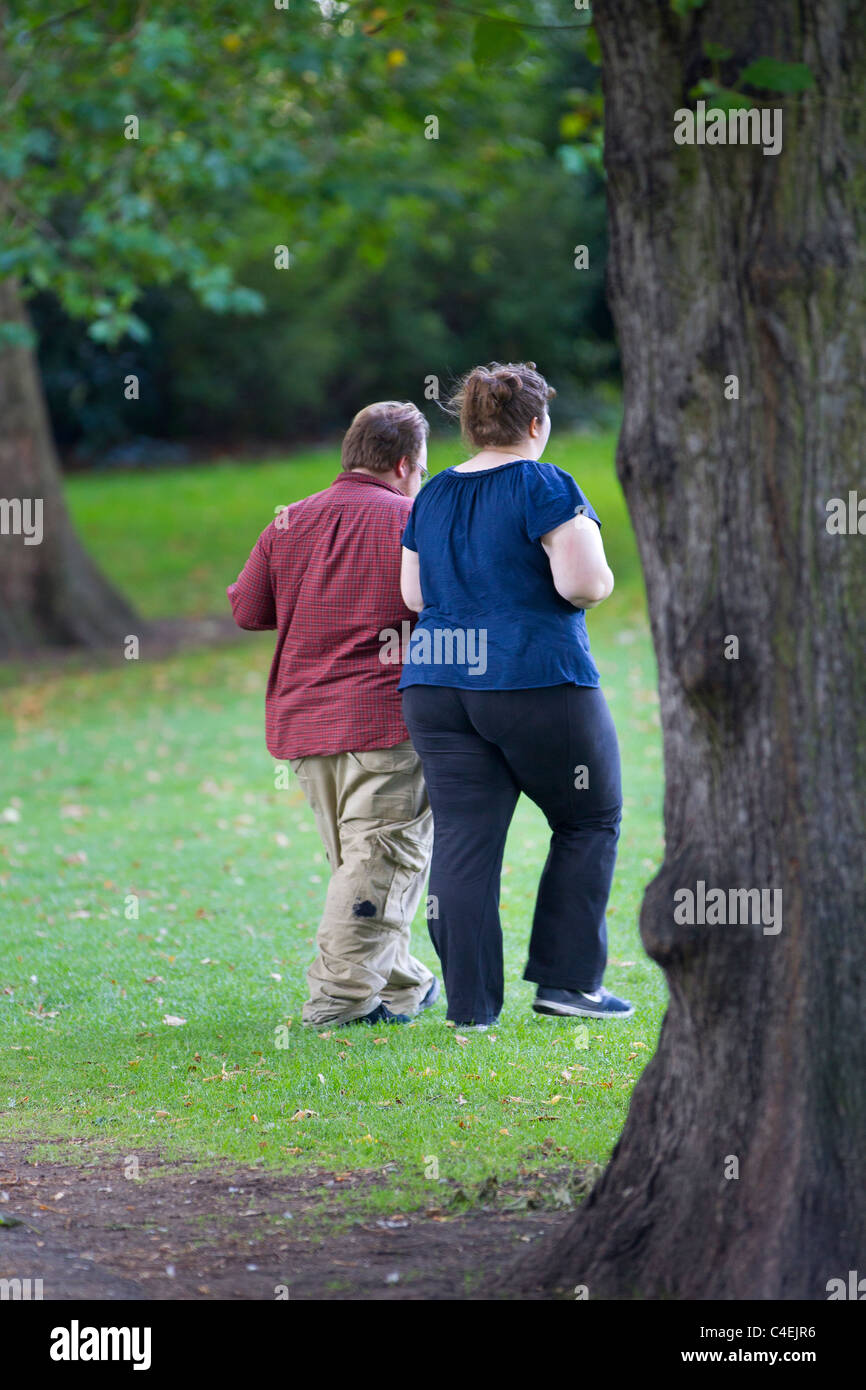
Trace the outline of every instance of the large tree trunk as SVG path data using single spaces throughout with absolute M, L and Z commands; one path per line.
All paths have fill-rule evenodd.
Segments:
M 659 668 L 666 778 L 664 864 L 645 894 L 640 924 L 646 950 L 665 970 L 671 996 L 656 1055 L 638 1082 L 622 1137 L 601 1180 L 562 1238 L 534 1250 L 511 1278 L 511 1288 L 588 1286 L 589 1298 L 827 1299 L 827 1281 L 866 1271 L 866 1023 L 866 535 L 827 533 L 825 504 L 866 485 L 866 259 L 864 255 L 866 114 L 866 12 L 860 0 L 714 0 L 680 21 L 667 0 L 597 0 L 594 11 L 604 62 L 610 226 L 610 293 L 624 361 L 626 405 L 617 463 L 641 551 Z M 750 147 L 676 146 L 673 115 L 702 74 L 701 47 L 707 39 L 734 50 L 734 71 L 763 55 L 810 64 L 818 91 L 784 101 L 784 150 L 776 158 Z M 710 887 L 782 889 L 783 925 L 777 936 L 756 925 L 676 925 L 674 893 L 701 881 Z M 723 397 L 727 374 L 739 376 L 740 400 Z M 739 637 L 739 660 L 724 658 L 727 635 Z
M 143 631 L 131 608 L 93 565 L 74 533 L 64 501 L 61 480 L 34 354 L 27 346 L 0 348 L 0 500 L 43 499 L 43 533 L 41 544 L 29 544 L 6 523 L 7 534 L 0 534 L 0 660 L 42 645 L 101 647 L 122 642 L 124 635 Z M 26 314 L 13 281 L 0 281 L 0 323 L 27 324 Z

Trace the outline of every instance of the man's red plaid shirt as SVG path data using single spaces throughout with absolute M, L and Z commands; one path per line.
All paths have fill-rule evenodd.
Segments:
M 282 759 L 391 747 L 408 739 L 397 686 L 403 667 L 382 662 L 380 632 L 387 627 L 402 633 L 401 623 L 415 620 L 400 595 L 401 538 L 413 503 L 409 498 L 375 476 L 355 471 L 340 474 L 330 488 L 287 507 L 261 534 L 237 581 L 227 591 L 238 626 L 254 630 L 276 629 L 278 635 L 266 693 L 266 743 L 273 757 Z

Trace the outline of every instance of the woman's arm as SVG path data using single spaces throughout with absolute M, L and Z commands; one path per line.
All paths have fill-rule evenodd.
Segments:
M 576 607 L 584 609 L 595 607 L 610 595 L 614 586 L 614 576 L 607 563 L 599 526 L 590 517 L 580 514 L 541 537 L 541 542 L 548 557 L 555 588 L 560 595 Z
M 417 551 L 402 547 L 401 590 L 404 603 L 413 612 L 420 613 L 425 605 L 420 584 L 420 570 L 419 557 Z

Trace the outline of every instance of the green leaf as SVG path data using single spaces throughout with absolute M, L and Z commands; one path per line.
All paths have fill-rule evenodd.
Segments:
M 118 326 L 117 321 L 106 317 L 98 320 L 88 326 L 88 335 L 92 340 L 102 343 L 111 343 L 121 336 L 122 331 Z
M 705 56 L 713 62 L 720 62 L 731 58 L 733 54 L 732 50 L 714 42 L 706 41 L 703 45 L 703 51 Z
M 809 90 L 815 86 L 815 79 L 808 64 L 784 62 L 770 57 L 758 59 L 747 66 L 739 75 L 738 82 L 775 92 L 799 92 Z
M 10 322 L 0 323 L 0 350 L 8 348 L 21 347 L 30 349 L 36 347 L 36 335 L 26 323 L 12 321 Z
M 603 157 L 601 144 L 584 142 L 580 144 L 565 145 L 559 146 L 557 150 L 557 157 L 562 165 L 570 174 L 582 175 L 594 169 L 597 173 L 603 173 Z
M 512 64 L 522 56 L 526 48 L 526 39 L 517 24 L 503 22 L 491 17 L 483 17 L 478 20 L 475 28 L 472 51 L 473 62 L 481 69 Z
M 584 45 L 584 53 L 589 62 L 597 66 L 602 65 L 602 53 L 598 37 L 594 25 L 590 25 L 586 33 L 586 37 Z
M 691 11 L 701 8 L 704 4 L 706 0 L 671 0 L 671 8 L 679 17 L 684 17 Z
M 238 313 L 256 315 L 264 313 L 266 301 L 263 295 L 257 291 L 243 286 L 237 286 L 230 291 L 230 307 L 233 313 Z
M 689 96 L 696 98 L 703 98 L 708 102 L 707 110 L 716 109 L 728 110 L 733 109 L 748 109 L 755 105 L 754 101 L 742 93 L 725 88 L 710 79 L 702 79 L 690 89 Z

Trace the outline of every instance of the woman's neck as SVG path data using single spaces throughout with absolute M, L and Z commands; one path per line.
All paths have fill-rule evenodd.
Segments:
M 494 467 L 503 466 L 508 463 L 533 456 L 521 449 L 519 444 L 511 447 L 491 448 L 483 450 L 462 464 L 457 466 L 458 471 L 479 471 Z

